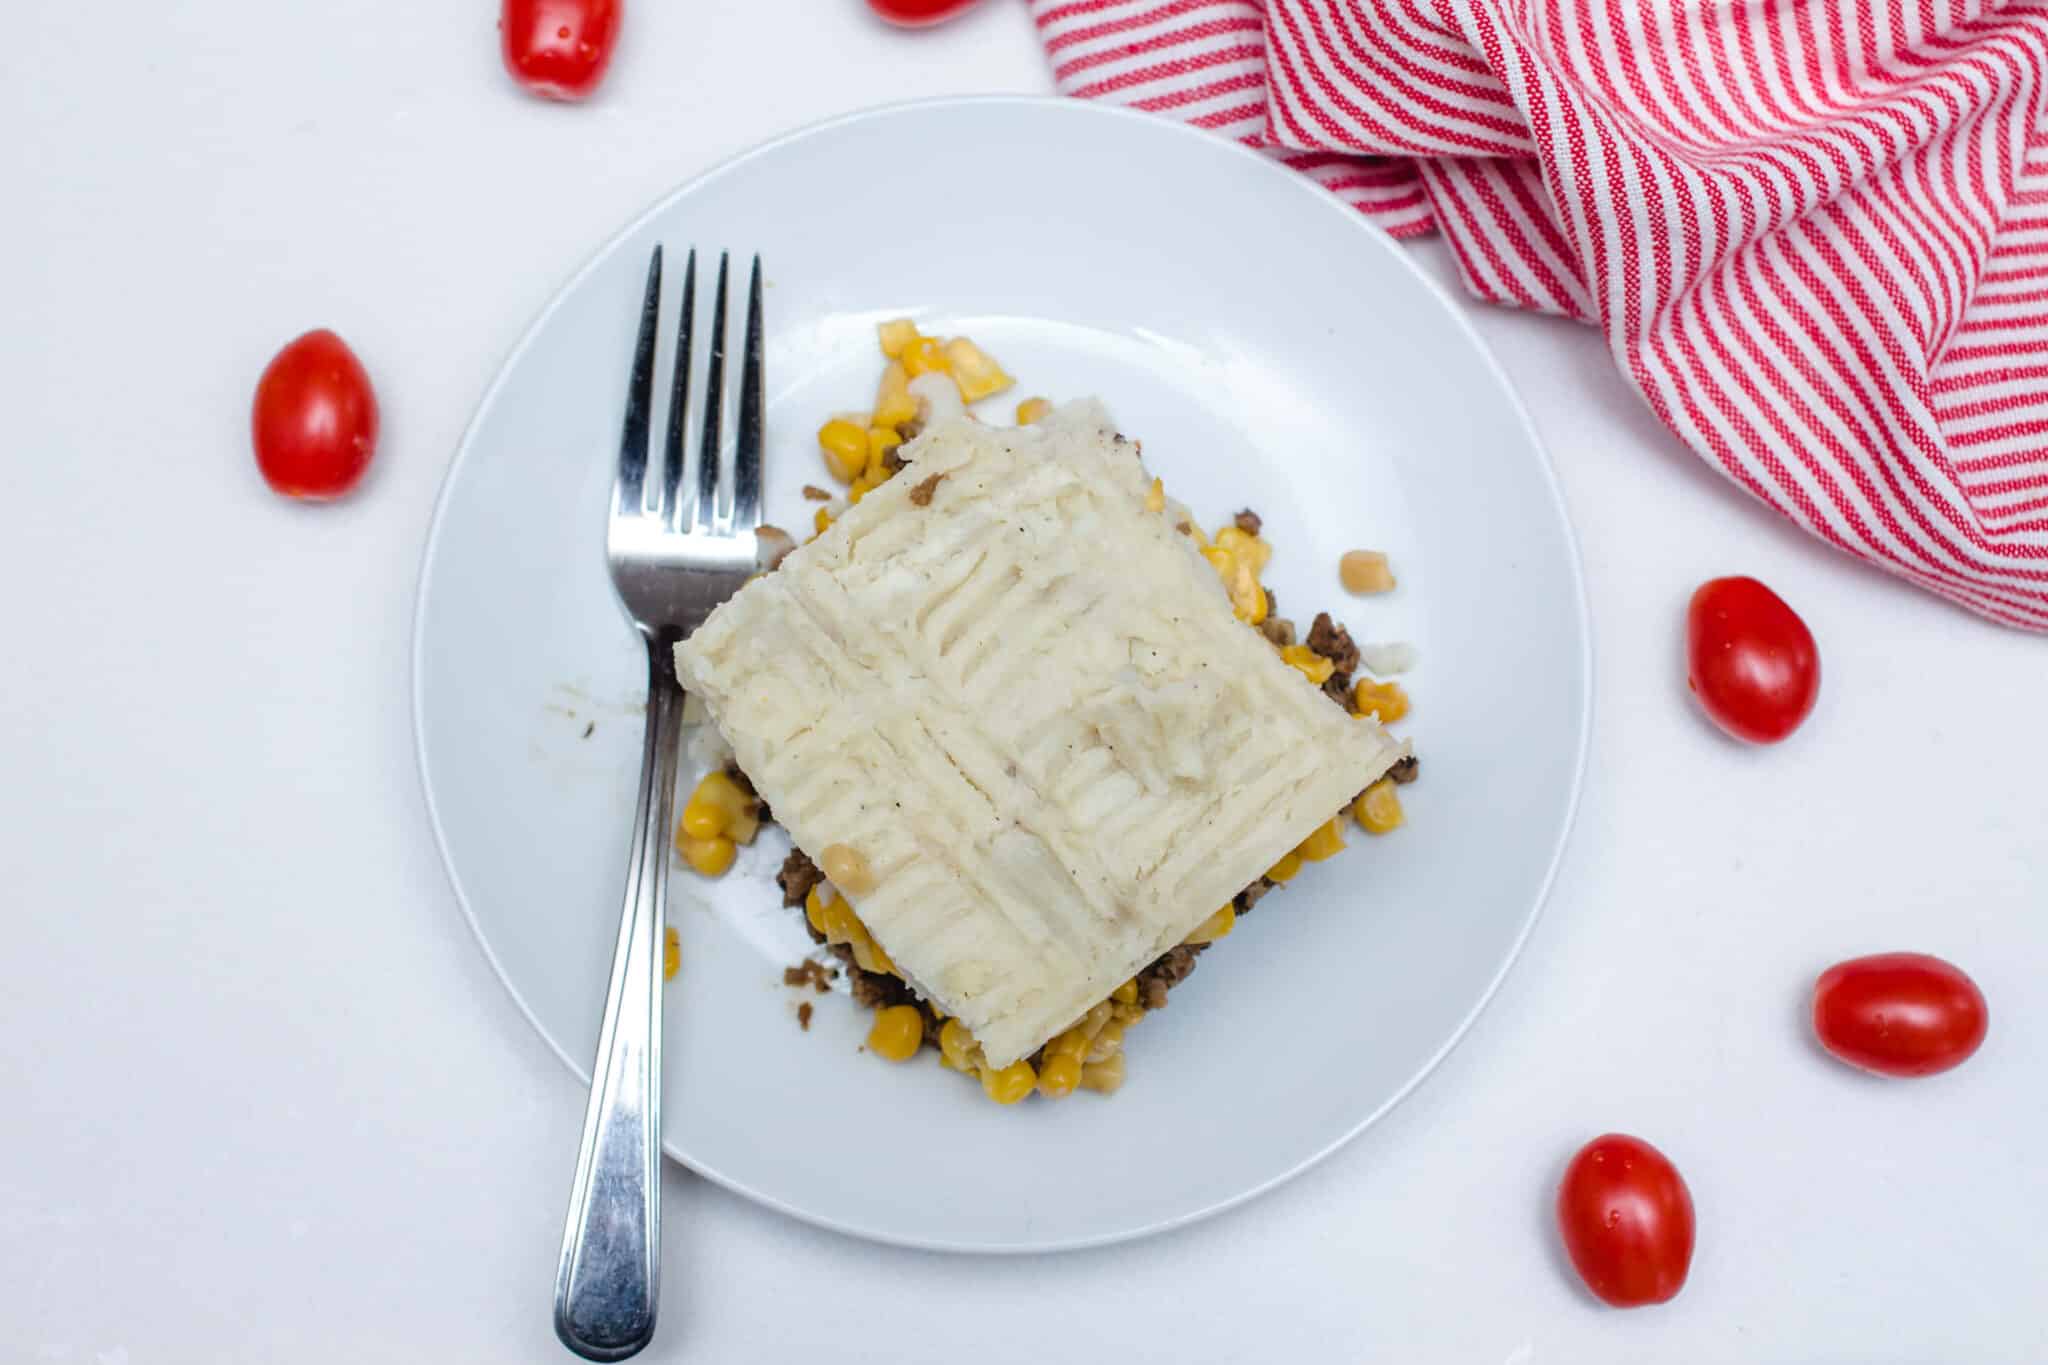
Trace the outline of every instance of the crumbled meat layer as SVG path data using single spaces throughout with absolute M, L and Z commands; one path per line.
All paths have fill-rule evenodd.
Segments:
M 1359 661 L 1359 652 L 1347 629 L 1335 624 L 1327 612 L 1319 612 L 1313 622 L 1306 640 L 1307 645 L 1317 653 L 1332 660 L 1338 671 L 1348 673 L 1355 670 Z
M 1279 884 L 1263 876 L 1233 897 L 1233 905 L 1237 914 L 1241 916 L 1249 912 L 1265 895 Z
M 1418 778 L 1419 760 L 1415 755 L 1407 755 L 1396 761 L 1389 770 L 1388 775 L 1395 783 L 1405 785 L 1413 782 Z
M 824 881 L 823 873 L 801 849 L 793 847 L 775 878 L 783 893 L 784 907 L 798 907 L 803 905 L 810 890 Z
M 799 1004 L 796 1013 L 800 1028 L 804 1031 L 808 1031 L 813 1014 L 813 1007 L 810 1002 L 806 1001 Z
M 1205 944 L 1184 944 L 1169 950 L 1158 959 L 1140 972 L 1136 978 L 1140 1004 L 1148 1011 L 1164 1009 L 1169 991 L 1193 972 L 1198 956 L 1209 946 Z
M 1327 612 L 1319 612 L 1313 621 L 1305 643 L 1319 654 L 1333 661 L 1339 673 L 1349 674 L 1359 665 L 1359 651 L 1346 628 L 1335 623 Z
M 1331 660 L 1335 669 L 1323 687 L 1324 692 L 1334 701 L 1348 710 L 1350 706 L 1352 676 L 1359 663 L 1359 650 L 1346 628 L 1336 624 L 1326 611 L 1315 617 L 1305 642 L 1315 653 Z
M 1235 515 L 1235 525 L 1247 534 L 1257 536 L 1261 533 L 1262 518 L 1251 509 L 1243 509 Z
M 785 969 L 782 977 L 784 985 L 790 987 L 802 987 L 808 985 L 818 993 L 827 993 L 831 982 L 837 978 L 838 972 L 813 959 L 807 959 L 799 964 Z
M 851 946 L 843 943 L 830 946 L 831 953 L 841 961 L 849 980 L 851 994 L 856 1003 L 871 1009 L 880 1009 L 899 1004 L 916 1004 L 920 1003 L 908 984 L 892 974 L 866 971 L 857 965 Z
M 801 495 L 807 500 L 822 502 L 829 502 L 833 496 L 829 491 L 810 484 L 804 484 L 801 490 Z
M 1296 627 L 1293 622 L 1279 614 L 1277 594 L 1270 588 L 1264 588 L 1266 613 L 1257 629 L 1278 649 L 1297 643 Z
M 923 507 L 930 504 L 938 485 L 945 476 L 941 474 L 934 474 L 925 479 L 912 488 L 908 496 L 911 503 L 916 506 Z

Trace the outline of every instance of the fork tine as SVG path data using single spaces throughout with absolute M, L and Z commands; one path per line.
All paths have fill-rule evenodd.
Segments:
M 719 513 L 719 448 L 725 439 L 725 275 L 728 254 L 719 251 L 719 294 L 711 306 L 711 364 L 705 368 L 705 422 L 696 447 L 696 490 L 702 502 L 697 514 L 715 535 L 730 529 L 732 523 Z
M 695 252 L 693 247 L 687 255 L 676 346 L 673 358 L 669 414 L 665 437 L 660 501 L 657 508 L 671 529 L 688 529 L 696 518 L 696 500 L 694 489 L 688 496 L 689 507 L 682 507 L 681 481 L 685 459 L 684 439 L 693 347 Z
M 645 290 L 642 312 L 630 378 L 613 503 L 614 516 L 644 513 L 644 484 L 650 437 L 652 380 L 662 280 L 662 248 L 658 243 L 652 253 Z
M 745 345 L 740 386 L 735 464 L 733 523 L 740 529 L 758 528 L 761 523 L 761 499 L 763 427 L 763 360 L 762 277 L 760 256 L 756 253 L 752 265 L 745 328 Z
M 717 499 L 720 452 L 722 442 L 723 378 L 726 350 L 728 275 L 728 254 L 721 252 L 704 398 L 699 454 L 699 526 L 707 526 L 715 533 L 728 529 L 729 522 L 718 514 Z

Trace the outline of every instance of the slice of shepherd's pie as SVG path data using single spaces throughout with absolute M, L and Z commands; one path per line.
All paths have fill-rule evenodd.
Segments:
M 1350 717 L 1236 617 L 1214 570 L 1169 522 L 1134 444 L 1115 434 L 1099 404 L 1084 401 L 1026 428 L 994 428 L 964 417 L 937 423 L 901 452 L 911 465 L 713 613 L 675 652 L 681 682 L 707 706 L 745 773 L 799 847 L 819 862 L 901 976 L 922 999 L 968 1028 L 993 1069 L 1024 1059 L 1192 932 L 1408 753 L 1371 717 Z

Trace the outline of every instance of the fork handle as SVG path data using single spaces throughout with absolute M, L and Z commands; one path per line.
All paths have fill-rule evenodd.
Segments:
M 661 640 L 649 640 L 648 700 L 638 802 L 622 912 L 558 1271 L 554 1315 L 557 1335 L 570 1350 L 591 1361 L 619 1361 L 640 1351 L 653 1336 L 658 1302 L 660 1245 L 662 968 L 670 825 L 684 698 Z

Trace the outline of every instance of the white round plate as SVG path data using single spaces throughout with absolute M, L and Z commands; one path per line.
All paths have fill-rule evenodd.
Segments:
M 675 192 L 604 247 L 541 314 L 486 395 L 448 474 L 424 557 L 415 637 L 415 720 L 427 801 L 458 898 L 507 988 L 572 1071 L 588 1077 L 622 889 L 641 737 L 642 655 L 607 584 L 602 535 L 634 327 L 651 246 L 762 253 L 766 268 L 768 520 L 804 531 L 812 515 L 800 485 L 825 482 L 813 434 L 831 412 L 868 406 L 879 371 L 874 323 L 903 314 L 982 343 L 1020 382 L 984 408 L 999 421 L 1023 395 L 1101 396 L 1166 486 L 1213 526 L 1246 505 L 1265 516 L 1281 610 L 1303 621 L 1327 607 L 1364 639 L 1413 641 L 1421 650 L 1408 725 L 1423 763 L 1402 832 L 1352 845 L 1266 900 L 1129 1039 L 1129 1079 L 1121 1093 L 999 1108 L 930 1055 L 896 1067 L 860 1052 L 868 1016 L 843 995 L 813 997 L 780 981 L 811 946 L 771 882 L 787 843 L 773 831 L 716 883 L 676 866 L 669 911 L 683 954 L 666 1006 L 666 1151 L 705 1177 L 795 1216 L 855 1235 L 939 1249 L 1021 1251 L 1099 1244 L 1183 1224 L 1275 1186 L 1355 1135 L 1418 1082 L 1466 1030 L 1514 958 L 1545 896 L 1574 810 L 1589 723 L 1589 642 L 1576 550 L 1551 469 L 1504 377 L 1451 303 L 1380 232 L 1305 180 L 1229 142 L 1161 120 L 1073 102 L 1004 98 L 915 104 L 859 114 L 764 145 Z M 1355 546 L 1388 550 L 1401 585 L 1384 598 L 1347 599 L 1335 580 L 1338 555 Z M 813 998 L 816 1018 L 801 1032 L 795 1006 Z

